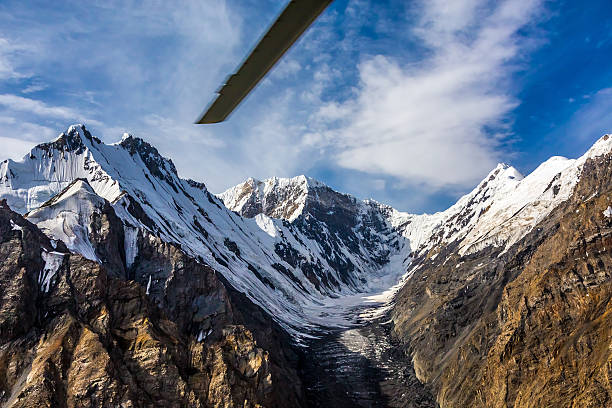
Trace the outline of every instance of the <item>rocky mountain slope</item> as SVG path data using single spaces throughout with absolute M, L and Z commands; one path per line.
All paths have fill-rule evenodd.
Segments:
M 9 209 L 5 200 L 0 205 L 0 314 L 0 402 L 4 407 L 198 406 L 300 406 L 301 392 L 293 362 L 286 359 L 295 357 L 284 339 L 287 335 L 260 310 L 238 294 L 229 289 L 209 267 L 196 262 L 176 247 L 151 236 L 139 244 L 147 256 L 147 262 L 136 261 L 132 266 L 132 273 L 139 276 L 143 270 L 170 274 L 163 293 L 150 294 L 150 289 L 122 276 L 113 259 L 108 260 L 109 268 L 71 252 L 62 242 L 50 240 L 37 227 Z M 101 256 L 123 231 L 110 213 L 97 224 L 92 224 L 91 236 L 99 238 Z
M 419 380 L 428 385 L 442 407 L 612 407 L 612 327 L 610 318 L 612 290 L 610 285 L 612 253 L 610 206 L 612 199 L 612 154 L 599 155 L 610 140 L 605 135 L 580 163 L 578 182 L 569 197 L 544 217 L 522 238 L 505 245 L 490 245 L 471 251 L 460 251 L 461 243 L 453 242 L 441 245 L 415 259 L 412 276 L 398 293 L 391 314 L 394 326 L 394 337 L 400 341 L 406 357 L 411 360 Z
M 607 230 L 612 210 L 608 209 L 611 138 L 604 136 L 580 159 L 551 158 L 526 177 L 510 166 L 499 164 L 476 188 L 443 213 L 414 215 L 371 200 L 360 201 L 305 176 L 247 181 L 215 196 L 201 183 L 180 178 L 173 164 L 145 141 L 126 134 L 119 143 L 105 145 L 81 125 L 74 125 L 52 142 L 37 146 L 21 161 L 6 160 L 0 166 L 2 270 L 0 292 L 0 403 L 9 406 L 149 406 L 297 406 L 334 400 L 335 406 L 388 406 L 371 398 L 383 398 L 389 406 L 416 406 L 410 394 L 427 406 L 520 406 L 570 406 L 605 406 L 610 403 L 610 354 L 608 242 Z M 351 400 L 349 389 L 367 387 L 368 402 Z M 359 362 L 348 369 L 316 358 Z M 351 375 L 350 369 L 368 366 L 368 374 Z M 335 369 L 333 388 L 323 388 Z

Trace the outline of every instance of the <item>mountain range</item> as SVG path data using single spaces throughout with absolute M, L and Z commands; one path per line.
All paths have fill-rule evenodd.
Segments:
M 465 406 L 612 406 L 612 327 L 610 320 L 611 215 L 610 186 L 612 138 L 604 135 L 579 159 L 551 158 L 525 177 L 509 165 L 498 164 L 475 188 L 447 210 L 433 214 L 409 214 L 372 200 L 358 200 L 309 177 L 250 179 L 215 196 L 204 183 L 180 178 L 174 164 L 144 140 L 127 134 L 117 143 L 105 144 L 82 125 L 73 125 L 51 142 L 38 145 L 20 161 L 6 160 L 0 164 L 0 253 L 0 403 L 5 407 L 38 406 L 270 406 Z M 354 355 L 374 371 L 347 379 L 342 367 L 324 361 Z M 356 392 L 360 381 L 378 384 L 367 398 Z M 325 352 L 337 344 L 340 351 L 331 357 Z

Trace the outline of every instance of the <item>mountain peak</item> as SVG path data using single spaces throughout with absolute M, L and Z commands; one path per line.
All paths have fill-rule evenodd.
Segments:
M 586 152 L 583 158 L 592 158 L 612 152 L 612 135 L 608 134 L 605 134 L 595 142 L 591 148 Z
M 82 151 L 85 147 L 85 140 L 92 142 L 101 143 L 100 139 L 93 137 L 83 124 L 74 124 L 69 126 L 66 131 L 61 133 L 56 139 L 51 142 L 42 144 L 37 147 L 46 150 L 53 149 L 71 151 Z
M 511 180 L 521 180 L 525 177 L 514 167 L 505 163 L 501 162 L 493 169 L 483 181 L 491 181 L 495 179 L 502 181 Z
M 164 157 L 163 157 L 155 147 L 141 138 L 135 137 L 128 133 L 124 133 L 121 141 L 119 145 L 128 151 L 133 156 L 138 155 L 143 162 L 154 176 L 158 177 L 167 181 L 170 181 L 172 175 L 179 176 L 173 161 Z
M 311 177 L 302 174 L 291 178 L 273 177 L 265 180 L 264 183 L 267 185 L 272 185 L 277 186 L 281 188 L 286 188 L 290 186 L 300 186 L 307 189 L 309 188 L 324 188 L 328 186 L 321 182 Z
M 244 182 L 233 187 L 218 195 L 228 208 L 246 217 L 253 217 L 262 213 L 274 218 L 279 218 L 293 221 L 301 214 L 310 196 L 315 194 L 316 189 L 322 188 L 334 191 L 323 183 L 313 178 L 303 175 L 290 178 L 272 177 L 262 181 L 250 177 Z

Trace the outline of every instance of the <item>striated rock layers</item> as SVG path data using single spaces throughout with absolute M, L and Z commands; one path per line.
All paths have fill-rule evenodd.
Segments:
M 438 247 L 414 260 L 415 270 L 397 296 L 395 305 L 391 313 L 394 325 L 394 335 L 413 364 L 418 378 L 430 387 L 441 407 L 612 407 L 612 219 L 607 211 L 612 202 L 612 154 L 587 160 L 572 195 L 523 238 L 508 249 L 491 247 L 461 256 L 453 244 Z

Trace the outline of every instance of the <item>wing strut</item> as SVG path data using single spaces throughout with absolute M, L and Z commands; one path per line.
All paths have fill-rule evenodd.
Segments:
M 196 122 L 198 124 L 218 123 L 224 121 L 240 103 L 263 78 L 285 53 L 299 38 L 333 0 L 292 0 L 283 11 L 235 73 L 229 76 L 219 91 L 216 98 Z

